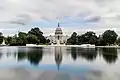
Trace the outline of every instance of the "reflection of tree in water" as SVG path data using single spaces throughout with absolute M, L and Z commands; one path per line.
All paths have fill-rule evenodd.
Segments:
M 2 53 L 0 53 L 0 60 L 2 57 Z
M 26 57 L 27 56 L 25 52 L 18 52 L 17 55 L 18 61 L 24 60 Z
M 29 61 L 31 62 L 29 63 L 36 65 L 40 63 L 38 62 L 42 60 L 42 56 L 43 56 L 41 49 L 39 52 L 35 51 L 28 54 L 28 56 L 27 56 Z
M 77 48 L 76 47 L 72 47 L 71 50 L 71 56 L 73 59 L 74 60 L 78 59 L 77 58 Z
M 102 53 L 104 60 L 108 63 L 115 63 L 118 57 L 117 53 L 117 49 L 115 48 L 104 48 L 102 49 Z
M 75 59 L 76 61 L 77 57 L 81 56 L 80 57 L 84 58 L 89 61 L 91 61 L 95 59 L 97 55 L 97 53 L 95 49 L 91 49 L 77 48 L 73 47 L 72 49 L 71 47 L 71 55 L 74 61 Z
M 60 65 L 62 61 L 62 54 L 61 47 L 55 47 L 55 61 L 57 65 L 58 71 L 60 66 Z
M 33 49 L 27 52 L 23 51 L 25 52 L 21 52 L 17 51 L 20 53 L 17 54 L 18 58 L 18 61 L 22 60 L 26 58 L 28 59 L 28 62 L 29 60 L 31 64 L 35 65 L 39 64 L 39 63 L 42 59 L 43 54 L 42 49 L 43 48 L 37 48 Z
M 89 61 L 92 61 L 96 59 L 97 53 L 95 49 L 83 49 L 81 50 L 80 48 L 79 52 L 80 50 L 80 54 L 79 55 Z

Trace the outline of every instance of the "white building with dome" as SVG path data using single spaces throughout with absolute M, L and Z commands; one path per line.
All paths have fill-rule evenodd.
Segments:
M 70 37 L 68 35 L 64 36 L 61 28 L 60 27 L 59 23 L 58 22 L 58 26 L 55 31 L 55 35 L 53 35 L 47 36 L 47 39 L 49 39 L 51 44 L 64 44 L 68 41 L 66 40 Z

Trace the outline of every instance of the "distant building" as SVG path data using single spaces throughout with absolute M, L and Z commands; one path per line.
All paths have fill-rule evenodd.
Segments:
M 58 22 L 58 26 L 55 31 L 55 35 L 53 35 L 47 36 L 47 39 L 49 39 L 51 44 L 65 44 L 66 43 L 68 38 L 70 37 L 66 35 L 67 36 L 64 36 L 61 28 L 60 29 L 60 24 Z
M 4 46 L 6 45 L 5 42 L 4 38 L 3 41 L 1 45 Z

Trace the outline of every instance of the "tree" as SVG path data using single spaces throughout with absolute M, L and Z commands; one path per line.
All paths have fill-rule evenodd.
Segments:
M 78 44 L 96 44 L 98 39 L 95 33 L 91 31 L 87 32 L 86 33 L 81 35 L 82 36 L 78 36 Z
M 120 47 L 120 37 L 119 37 L 116 42 Z
M 18 39 L 17 34 L 16 34 L 12 37 L 12 41 L 10 45 L 15 46 L 16 46 L 18 42 L 17 37 Z
M 38 43 L 38 39 L 37 36 L 36 36 L 32 34 L 28 34 L 27 38 L 28 44 L 37 44 Z
M 32 28 L 28 33 L 28 35 L 31 34 L 37 37 L 37 44 L 42 43 L 46 43 L 46 40 L 44 36 L 43 37 L 43 32 L 38 28 Z
M 4 36 L 3 35 L 0 31 L 0 45 L 3 41 Z
M 23 32 L 19 32 L 17 37 L 16 33 L 14 36 L 10 37 L 9 36 L 6 38 L 6 42 L 7 44 L 17 46 L 17 45 L 21 46 L 22 44 L 22 46 L 28 44 L 38 44 L 43 43 L 43 44 L 51 42 L 49 41 L 51 40 L 47 40 L 43 35 L 43 31 L 42 33 L 41 30 L 38 28 L 33 28 L 27 33 Z M 1 34 L 0 33 L 0 35 L 1 35 Z
M 8 36 L 7 38 L 6 36 L 6 44 L 11 44 L 12 42 L 12 37 Z
M 16 33 L 15 35 L 10 37 L 11 36 L 9 36 L 5 38 L 6 42 L 5 40 L 6 44 L 9 44 L 11 46 L 15 46 L 19 44 L 20 43 L 20 39 L 16 36 L 18 35 Z
M 27 33 L 21 32 L 18 33 L 18 38 L 20 42 L 21 45 L 23 45 L 27 44 Z
M 47 38 L 46 43 L 50 43 L 50 40 L 48 39 Z
M 0 32 L 0 36 L 3 36 L 2 32 Z
M 117 33 L 112 30 L 106 30 L 102 35 L 103 39 L 105 42 L 106 43 L 109 45 L 112 44 L 114 44 L 116 40 L 118 35 L 117 34 Z
M 67 41 L 68 44 L 73 44 L 73 45 L 77 44 L 77 34 L 78 33 L 74 32 L 73 33 L 71 36 Z
M 38 37 L 42 35 L 43 35 L 43 31 L 42 33 L 41 30 L 39 28 L 35 27 L 36 28 L 32 28 L 28 33 L 28 34 L 32 34 Z

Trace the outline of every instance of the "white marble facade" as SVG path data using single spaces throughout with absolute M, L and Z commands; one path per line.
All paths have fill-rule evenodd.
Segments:
M 70 37 L 66 35 L 67 36 L 64 36 L 62 30 L 59 25 L 59 24 L 58 22 L 58 26 L 55 31 L 55 35 L 53 35 L 47 36 L 47 39 L 49 39 L 51 44 L 65 44 L 66 43 L 68 38 Z

